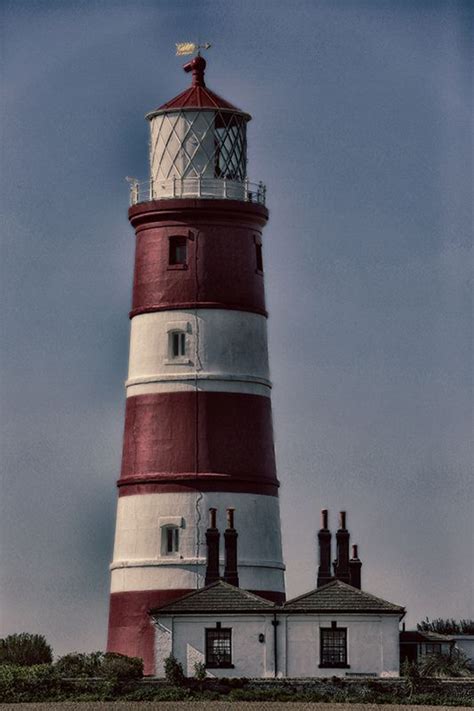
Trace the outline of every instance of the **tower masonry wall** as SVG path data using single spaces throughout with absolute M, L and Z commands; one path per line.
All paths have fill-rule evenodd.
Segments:
M 239 584 L 245 589 L 284 592 L 284 569 L 282 554 L 278 497 L 216 492 L 206 493 L 190 492 L 186 493 L 152 494 L 121 497 L 118 504 L 117 521 L 112 570 L 112 593 L 133 590 L 185 588 L 195 589 L 204 585 L 206 548 L 205 537 L 209 507 L 217 508 L 217 526 L 223 534 L 226 525 L 225 514 L 227 508 L 235 507 L 238 518 L 238 550 Z M 169 555 L 164 548 L 164 530 L 169 524 L 179 529 L 179 551 Z M 224 569 L 224 541 L 221 535 L 220 546 L 221 575 Z
M 232 310 L 210 309 L 161 311 L 141 314 L 131 320 L 130 353 L 127 385 L 127 397 L 148 392 L 176 391 L 176 385 L 196 388 L 196 380 L 204 390 L 208 384 L 225 391 L 231 386 L 235 392 L 270 395 L 266 318 L 258 314 Z M 186 352 L 182 358 L 172 358 L 170 351 L 171 334 L 178 330 L 185 334 Z
M 136 484 L 156 485 L 159 491 L 181 490 L 183 483 L 195 490 L 235 491 L 277 495 L 278 485 L 276 474 L 270 399 L 256 395 L 220 392 L 203 392 L 197 391 L 148 394 L 127 398 L 122 469 L 119 485 L 121 496 L 133 493 L 126 488 Z
M 269 213 L 262 206 L 225 200 L 182 200 L 157 201 L 141 204 L 130 209 L 130 218 L 137 234 L 132 309 L 131 315 L 155 310 L 185 309 L 190 307 L 234 309 L 265 314 L 264 279 L 257 263 L 256 245 L 261 243 L 261 231 Z M 169 239 L 176 236 L 187 237 L 187 265 L 169 265 Z

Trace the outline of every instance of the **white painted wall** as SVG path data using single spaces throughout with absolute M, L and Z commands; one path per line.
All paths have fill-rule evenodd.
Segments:
M 399 616 L 353 615 L 332 615 L 292 615 L 287 617 L 286 628 L 286 642 L 287 650 L 286 671 L 287 677 L 322 677 L 345 676 L 349 673 L 363 674 L 367 673 L 388 676 L 397 676 L 399 672 Z M 320 627 L 330 627 L 334 619 L 340 627 L 347 627 L 347 645 L 349 669 L 326 668 L 320 669 Z
M 470 665 L 473 670 L 474 668 L 474 635 L 450 635 L 455 639 L 456 643 L 456 647 L 463 652 L 467 656 L 470 661 Z
M 398 628 L 398 616 L 348 615 L 290 615 L 278 614 L 278 676 L 291 678 L 344 676 L 354 673 L 382 676 L 399 676 Z M 155 646 L 156 676 L 163 676 L 163 661 L 171 652 L 183 665 L 186 675 L 193 676 L 195 661 L 205 661 L 205 627 L 215 627 L 218 620 L 223 626 L 232 628 L 232 655 L 233 669 L 209 670 L 209 675 L 216 676 L 261 678 L 274 676 L 273 614 L 245 615 L 215 615 L 176 616 L 172 618 L 159 618 L 155 623 Z M 329 627 L 335 618 L 339 627 L 346 627 L 348 631 L 348 657 L 349 669 L 319 669 L 319 627 Z M 265 639 L 263 643 L 257 640 L 260 633 L 264 634 Z
M 235 524 L 238 534 L 239 583 L 244 589 L 284 591 L 284 568 L 282 555 L 279 502 L 277 497 L 253 494 L 206 492 L 144 494 L 120 497 L 118 501 L 116 532 L 112 567 L 112 592 L 154 589 L 194 588 L 204 586 L 206 548 L 205 533 L 208 523 L 208 512 L 211 507 L 217 508 L 217 525 L 221 533 L 221 561 L 223 574 L 224 556 L 224 532 L 226 525 L 226 508 L 235 507 Z M 180 554 L 167 556 L 162 553 L 162 526 L 172 520 L 174 525 L 180 521 Z
M 198 378 L 200 389 L 221 390 L 232 392 L 242 392 L 270 395 L 266 318 L 260 315 L 241 311 L 214 309 L 199 309 L 180 311 L 164 311 L 136 315 L 131 322 L 129 370 L 127 384 L 127 396 L 153 392 L 162 392 L 180 389 L 194 389 Z M 169 332 L 178 329 L 186 332 L 186 357 L 178 359 L 169 358 Z
M 171 617 L 159 618 L 159 624 L 155 624 L 155 676 L 164 677 L 164 660 L 171 652 L 180 661 L 187 676 L 194 676 L 194 663 L 205 662 L 205 628 L 216 628 L 216 621 L 220 621 L 223 627 L 232 629 L 232 658 L 233 668 L 208 669 L 208 677 L 245 677 L 262 678 L 273 675 L 273 629 L 271 625 L 271 615 L 230 615 Z M 259 634 L 264 634 L 265 642 L 259 642 Z

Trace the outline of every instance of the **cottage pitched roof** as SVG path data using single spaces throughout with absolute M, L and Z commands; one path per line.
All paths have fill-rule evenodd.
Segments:
M 335 580 L 321 587 L 288 601 L 281 607 L 281 611 L 294 612 L 353 612 L 382 614 L 395 613 L 403 615 L 405 611 L 403 607 L 394 604 L 358 589 L 339 580 Z
M 257 595 L 236 587 L 220 580 L 203 588 L 194 591 L 168 604 L 150 610 L 150 614 L 189 614 L 225 612 L 250 612 L 271 611 L 277 609 L 275 604 Z

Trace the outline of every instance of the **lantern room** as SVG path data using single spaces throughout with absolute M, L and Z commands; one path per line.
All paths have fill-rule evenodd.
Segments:
M 148 184 L 132 182 L 132 203 L 169 198 L 198 198 L 231 199 L 265 203 L 265 187 L 260 183 L 256 185 L 250 183 L 247 176 L 247 145 L 246 128 L 251 116 L 237 108 L 207 88 L 204 79 L 206 60 L 198 55 L 184 65 L 184 72 L 192 74 L 192 85 L 178 96 L 146 115 L 150 123 L 150 180 Z

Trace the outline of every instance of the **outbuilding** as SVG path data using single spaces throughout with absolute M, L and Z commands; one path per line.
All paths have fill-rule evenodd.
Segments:
M 186 676 L 194 675 L 196 663 L 203 663 L 209 676 L 219 677 L 284 678 L 351 676 L 391 677 L 399 675 L 399 622 L 405 613 L 404 608 L 376 597 L 337 579 L 280 605 L 223 581 L 219 580 L 173 602 L 150 611 L 155 630 L 155 676 L 164 677 L 164 661 L 171 654 L 182 664 Z

